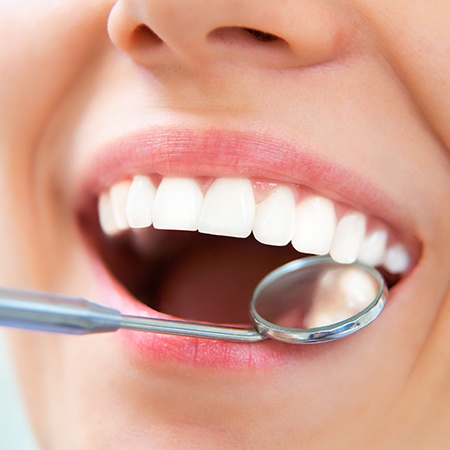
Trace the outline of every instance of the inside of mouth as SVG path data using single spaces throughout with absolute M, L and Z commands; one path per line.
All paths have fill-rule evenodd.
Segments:
M 156 311 L 184 320 L 201 321 L 222 324 L 250 324 L 249 305 L 252 294 L 259 281 L 271 271 L 290 261 L 307 256 L 296 251 L 292 246 L 276 247 L 261 244 L 252 237 L 241 239 L 203 234 L 195 232 L 156 230 L 152 228 L 137 230 L 129 230 L 116 236 L 109 237 L 98 231 L 95 246 L 106 266 L 115 278 L 138 300 Z M 390 287 L 398 281 L 398 276 L 393 276 L 384 271 L 383 274 Z
M 266 274 L 283 264 L 302 256 L 290 246 L 282 247 L 264 246 L 251 237 L 240 239 L 202 234 L 197 232 L 169 231 L 148 229 L 127 232 L 115 237 L 110 238 L 103 236 L 98 249 L 105 264 L 113 275 L 134 297 L 154 310 L 182 319 L 227 324 L 246 324 L 250 323 L 249 312 L 249 303 L 255 286 Z

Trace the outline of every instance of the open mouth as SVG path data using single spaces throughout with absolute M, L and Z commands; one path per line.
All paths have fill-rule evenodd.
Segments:
M 289 261 L 309 255 L 330 255 L 338 262 L 348 264 L 357 260 L 380 270 L 392 287 L 413 265 L 411 252 L 395 231 L 382 221 L 342 203 L 333 201 L 299 185 L 245 177 L 186 177 L 144 173 L 125 176 L 116 180 L 93 198 L 92 205 L 83 212 L 83 226 L 105 265 L 120 284 L 138 300 L 152 309 L 176 318 L 226 324 L 249 324 L 248 304 L 253 290 L 260 279 L 270 271 Z

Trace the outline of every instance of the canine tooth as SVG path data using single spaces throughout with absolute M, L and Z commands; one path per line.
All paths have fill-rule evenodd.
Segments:
M 408 253 L 405 248 L 402 244 L 395 244 L 388 249 L 385 261 L 384 266 L 390 273 L 397 274 L 405 271 L 408 269 L 410 262 L 410 258 Z
M 125 230 L 129 227 L 126 215 L 126 206 L 129 188 L 130 184 L 129 181 L 124 181 L 115 184 L 111 187 L 110 192 L 110 199 L 112 208 L 112 212 L 116 225 L 119 230 Z
M 115 234 L 119 231 L 117 227 L 116 223 L 114 219 L 113 213 L 110 196 L 109 192 L 105 192 L 100 195 L 98 203 L 99 222 L 104 233 L 111 236 Z
M 366 223 L 366 219 L 364 215 L 360 213 L 351 213 L 344 216 L 337 225 L 333 241 L 330 252 L 331 257 L 336 261 L 342 263 L 352 263 L 356 261 L 359 249 L 365 235 Z
M 295 216 L 295 199 L 292 190 L 286 186 L 279 186 L 264 200 L 257 205 L 253 233 L 256 239 L 265 244 L 280 246 L 287 245 L 291 240 L 294 232 Z
M 334 234 L 336 225 L 336 216 L 333 202 L 325 198 L 318 196 L 313 196 L 304 200 L 298 204 L 296 210 L 295 229 L 292 244 L 296 250 L 300 252 L 320 255 L 327 254 L 330 249 Z
M 142 228 L 150 226 L 152 222 L 152 217 L 151 213 L 152 209 L 152 205 L 156 190 L 151 181 L 147 176 L 138 175 L 134 177 L 129 189 L 126 207 L 126 217 L 131 228 Z
M 252 184 L 249 179 L 237 178 L 219 178 L 214 181 L 209 188 L 205 196 L 199 220 L 199 231 L 203 233 L 210 234 L 237 237 L 247 237 L 251 232 L 254 221 L 255 211 L 255 203 Z
M 372 266 L 377 266 L 383 263 L 385 259 L 386 255 L 386 248 L 388 236 L 386 230 L 375 230 L 366 236 L 361 244 L 358 255 L 358 260 L 363 263 Z
M 203 195 L 198 185 L 195 180 L 188 178 L 164 178 L 156 191 L 156 195 L 153 204 L 153 226 L 157 229 L 187 230 L 194 231 L 198 229 L 198 223 L 201 207 L 203 200 Z

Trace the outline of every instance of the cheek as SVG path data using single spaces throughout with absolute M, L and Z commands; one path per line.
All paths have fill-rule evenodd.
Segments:
M 0 0 L 0 28 L 2 32 L 0 48 L 0 227 L 2 234 L 0 241 L 2 252 L 0 259 L 0 281 L 4 284 L 24 285 L 33 272 L 35 264 L 32 259 L 38 259 L 35 245 L 39 239 L 37 213 L 46 214 L 40 196 L 34 188 L 38 181 L 41 187 L 49 182 L 40 171 L 39 165 L 44 167 L 52 156 L 39 151 L 42 137 L 58 115 L 60 106 L 85 67 L 107 43 L 106 22 L 111 5 L 106 1 L 99 2 L 91 0 L 47 0 L 39 2 Z
M 0 45 L 0 71 L 2 78 L 0 89 L 0 134 L 2 139 L 16 147 L 18 143 L 28 145 L 37 139 L 49 118 L 54 113 L 67 90 L 98 49 L 97 44 L 104 44 L 106 40 L 106 24 L 109 8 L 107 1 L 102 7 L 93 5 L 91 0 L 73 1 L 75 0 L 38 2 L 31 5 L 25 0 L 14 2 L 7 0 L 0 0 L 0 24 L 2 31 L 2 41 Z
M 409 1 L 405 0 L 395 1 L 382 0 L 374 2 L 364 0 L 358 3 L 358 7 L 365 16 L 370 18 L 371 26 L 375 29 L 387 61 L 394 69 L 397 75 L 427 122 L 445 145 L 447 150 L 450 148 L 450 129 L 448 125 L 448 116 L 450 112 L 450 60 L 449 56 L 450 40 L 450 34 L 448 28 L 450 13 L 450 3 L 444 0 L 435 0 L 425 3 L 418 0 Z

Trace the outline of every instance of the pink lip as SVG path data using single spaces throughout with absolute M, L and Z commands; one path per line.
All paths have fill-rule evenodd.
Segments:
M 336 348 L 344 342 L 340 341 L 331 342 L 324 345 L 295 345 L 283 343 L 269 339 L 255 343 L 239 343 L 222 340 L 206 339 L 124 330 L 117 332 L 117 337 L 128 354 L 144 363 L 181 364 L 186 364 L 197 367 L 238 371 L 253 369 L 267 369 L 289 364 L 290 361 L 323 355 Z M 157 318 L 177 319 L 158 312 L 143 304 L 134 298 L 110 275 L 96 256 L 91 254 L 93 267 L 96 278 L 96 285 L 94 289 L 95 301 L 103 302 L 125 314 Z
M 298 184 L 311 188 L 316 192 L 355 207 L 372 215 L 382 217 L 389 211 L 396 210 L 387 194 L 381 192 L 381 188 L 375 188 L 365 176 L 319 158 L 312 151 L 267 136 L 241 132 L 233 132 L 215 129 L 196 133 L 186 129 L 161 129 L 133 135 L 105 146 L 86 169 L 83 182 L 84 194 L 88 193 L 97 195 L 116 181 L 135 174 L 158 174 L 176 176 L 207 177 L 238 176 Z M 397 223 L 401 229 L 406 227 L 400 225 L 403 219 L 392 216 L 387 219 L 394 227 Z
M 133 135 L 105 147 L 91 162 L 84 174 L 77 199 L 78 209 L 84 210 L 102 191 L 123 178 L 136 174 L 156 174 L 177 176 L 204 177 L 238 176 L 293 183 L 309 187 L 320 194 L 342 201 L 374 216 L 381 217 L 401 230 L 405 228 L 404 220 L 391 200 L 362 176 L 318 158 L 304 149 L 260 135 L 214 130 L 198 133 L 188 130 L 165 129 Z M 186 363 L 204 367 L 218 367 L 232 369 L 262 368 L 287 363 L 290 359 L 322 354 L 346 344 L 342 341 L 316 346 L 295 346 L 268 340 L 259 343 L 247 344 L 136 332 L 123 331 L 118 334 L 124 341 L 128 351 L 147 361 L 154 361 Z M 166 317 L 142 304 L 128 294 L 108 273 L 96 256 L 92 255 L 94 271 L 98 276 L 96 285 L 97 299 L 119 309 L 125 314 L 146 315 L 153 317 Z M 392 215 L 387 218 L 382 215 L 389 210 Z M 354 337 L 343 341 L 351 341 Z

